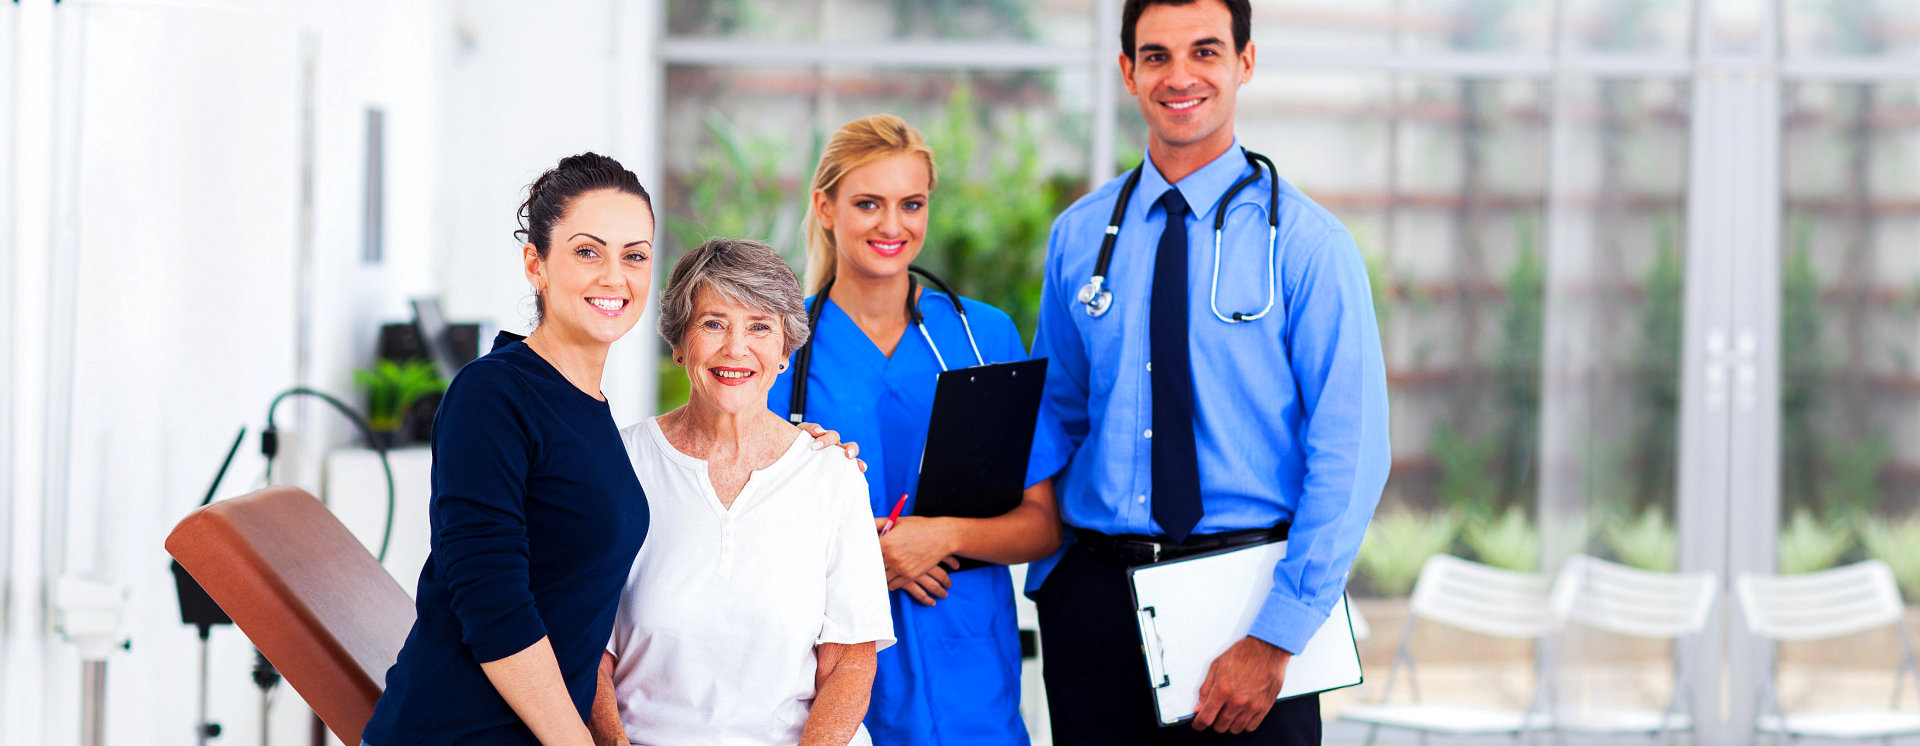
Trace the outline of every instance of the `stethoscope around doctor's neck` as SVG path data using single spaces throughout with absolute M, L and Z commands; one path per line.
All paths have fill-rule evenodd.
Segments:
M 1242 152 L 1253 169 L 1253 173 L 1234 183 L 1223 195 L 1216 205 L 1213 222 L 1213 268 L 1209 302 L 1212 313 L 1222 322 L 1239 323 L 1255 321 L 1267 315 L 1273 307 L 1277 292 L 1276 269 L 1279 181 L 1274 163 L 1265 156 L 1242 148 Z M 1224 314 L 1220 311 L 1217 300 L 1223 229 L 1233 198 L 1244 188 L 1260 178 L 1262 164 L 1273 177 L 1267 207 L 1269 230 L 1269 253 L 1267 259 L 1268 296 L 1265 307 L 1255 313 L 1235 312 Z M 1077 301 L 1084 304 L 1087 315 L 1097 318 L 1103 316 L 1112 306 L 1112 293 L 1107 287 L 1107 276 L 1121 224 L 1144 167 L 1144 163 L 1132 170 L 1123 184 L 1105 232 L 1092 277 L 1078 292 Z
M 919 310 L 916 297 L 918 285 L 914 278 L 915 274 L 926 279 L 928 283 L 946 295 L 960 320 L 978 365 L 985 365 L 960 298 L 949 285 L 928 270 L 910 264 L 909 268 L 906 310 L 910 324 L 920 331 L 943 373 L 949 369 L 924 324 L 924 318 Z M 807 312 L 808 324 L 810 332 L 808 340 L 797 352 L 793 366 L 790 402 L 790 421 L 796 424 L 804 422 L 806 413 L 808 377 L 814 341 L 818 337 L 819 321 L 833 283 L 831 277 L 817 292 Z

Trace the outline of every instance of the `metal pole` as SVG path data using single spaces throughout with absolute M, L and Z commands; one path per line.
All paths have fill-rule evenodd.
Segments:
M 104 746 L 104 714 L 106 667 L 105 661 L 87 661 L 83 663 L 82 682 L 82 697 L 81 738 L 80 742 L 82 746 Z
M 210 655 L 209 630 L 202 626 L 200 636 L 200 667 L 198 689 L 198 719 L 196 725 L 196 737 L 198 746 L 207 746 L 211 738 L 218 735 L 218 727 L 208 721 L 209 695 Z

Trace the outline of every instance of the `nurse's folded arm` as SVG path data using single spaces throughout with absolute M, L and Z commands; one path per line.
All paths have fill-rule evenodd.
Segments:
M 1057 502 L 1050 479 L 1043 479 L 1025 490 L 1021 504 L 1006 513 L 992 518 L 969 518 L 904 516 L 880 539 L 890 590 L 903 590 L 922 605 L 932 606 L 945 597 L 950 582 L 941 566 L 956 567 L 956 556 L 998 564 L 1017 564 L 1041 559 L 1056 552 L 1063 538 Z

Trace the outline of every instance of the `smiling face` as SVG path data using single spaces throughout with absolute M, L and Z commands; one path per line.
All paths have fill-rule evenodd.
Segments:
M 921 249 L 927 224 L 931 174 L 924 158 L 911 152 L 895 153 L 846 172 L 830 198 L 823 190 L 814 192 L 815 220 L 833 235 L 837 254 L 836 276 L 855 274 L 877 279 L 896 276 L 905 271 Z
M 654 222 L 645 200 L 618 190 L 606 189 L 584 193 L 573 201 L 552 228 L 548 256 L 542 260 L 531 242 L 522 247 L 528 281 L 541 290 L 545 309 L 541 327 L 552 339 L 571 344 L 611 345 L 634 326 L 645 307 L 652 270 Z
M 787 357 L 784 331 L 779 315 L 733 301 L 710 287 L 702 286 L 695 295 L 694 311 L 680 343 L 674 347 L 675 358 L 686 368 L 691 384 L 691 399 L 728 414 L 739 414 L 766 409 L 767 395 Z
M 1232 123 L 1238 87 L 1250 80 L 1254 64 L 1254 45 L 1249 41 L 1241 52 L 1234 52 L 1231 13 L 1219 0 L 1200 0 L 1184 5 L 1150 5 L 1141 14 L 1135 28 L 1135 54 L 1131 59 L 1124 51 L 1118 59 L 1129 95 L 1134 95 L 1151 134 L 1149 148 L 1159 162 L 1188 154 L 1209 159 L 1228 149 L 1233 139 Z

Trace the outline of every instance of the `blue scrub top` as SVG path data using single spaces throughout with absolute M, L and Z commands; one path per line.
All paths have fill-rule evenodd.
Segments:
M 889 594 L 897 644 L 879 652 L 872 702 L 864 722 L 877 744 L 1028 744 L 1029 740 L 1018 710 L 1020 687 L 1020 650 L 1010 574 L 1007 567 L 994 565 L 952 574 L 949 596 L 932 607 L 921 606 L 902 590 Z M 903 514 L 913 515 L 920 457 L 924 448 L 940 366 L 918 329 L 908 326 L 890 359 L 829 299 L 814 330 L 806 419 L 839 432 L 843 440 L 857 443 L 867 463 L 870 507 L 877 518 L 887 516 L 902 493 L 909 495 Z M 960 318 L 945 294 L 924 288 L 919 301 L 925 325 L 950 369 L 977 365 Z M 1016 327 L 1002 310 L 962 297 L 981 354 L 988 364 L 1028 359 Z M 1050 477 L 1064 465 L 1070 452 L 1058 421 L 1043 407 L 1028 467 L 1028 486 Z M 790 412 L 791 374 L 781 374 L 769 393 L 769 408 L 784 417 Z

